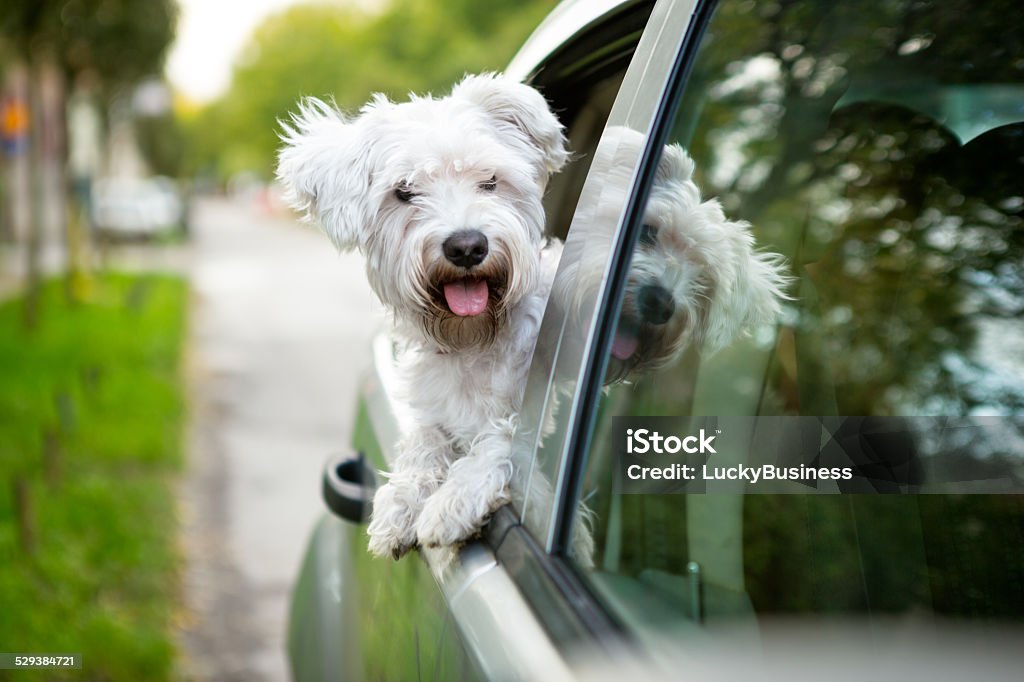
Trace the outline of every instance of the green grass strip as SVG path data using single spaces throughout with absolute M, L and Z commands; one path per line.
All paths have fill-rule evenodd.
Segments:
M 36 672 L 34 679 L 115 680 L 164 680 L 173 676 L 175 653 L 172 627 L 178 600 L 180 558 L 176 540 L 176 510 L 172 484 L 183 465 L 184 410 L 182 356 L 188 292 L 185 281 L 171 276 L 110 274 L 98 278 L 89 301 L 72 305 L 65 300 L 61 281 L 49 281 L 44 288 L 38 328 L 30 334 L 21 328 L 21 299 L 0 303 L 0 650 L 10 652 L 75 652 L 83 655 L 83 670 Z

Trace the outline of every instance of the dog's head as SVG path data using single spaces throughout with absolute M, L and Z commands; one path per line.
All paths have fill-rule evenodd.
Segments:
M 370 282 L 380 299 L 402 323 L 412 323 L 443 350 L 460 350 L 490 343 L 509 309 L 536 285 L 545 217 L 541 200 L 549 176 L 560 169 L 568 157 L 560 124 L 536 89 L 495 75 L 468 76 L 445 98 L 415 97 L 397 104 L 378 95 L 352 120 L 320 100 L 306 99 L 283 131 L 277 174 L 292 205 L 320 225 L 341 250 L 357 248 L 365 255 Z
M 607 380 L 620 381 L 676 362 L 684 349 L 695 345 L 707 355 L 730 344 L 737 336 L 758 325 L 776 321 L 789 279 L 781 255 L 757 251 L 748 223 L 728 220 L 717 200 L 702 201 L 700 191 L 693 180 L 694 162 L 680 146 L 672 143 L 663 148 L 644 215 L 644 220 L 630 265 L 620 316 L 612 345 Z M 618 145 L 640 145 L 645 142 L 639 132 L 624 128 L 613 128 L 608 131 Z M 610 168 L 609 189 L 610 193 L 629 186 L 628 168 Z M 585 283 L 587 272 L 601 272 L 601 263 L 582 264 L 578 276 Z

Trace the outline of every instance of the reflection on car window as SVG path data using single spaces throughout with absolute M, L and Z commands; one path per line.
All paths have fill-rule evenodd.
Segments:
M 586 179 L 591 179 L 591 197 L 600 194 L 601 183 L 593 179 L 603 174 L 600 168 L 630 166 L 606 146 L 603 164 L 598 162 L 598 145 L 650 10 L 646 2 L 632 7 L 633 15 L 627 24 L 636 29 L 615 41 L 615 49 L 605 53 L 595 63 L 596 52 L 586 52 L 580 62 L 567 69 L 552 68 L 540 71 L 537 82 L 564 124 L 571 154 L 571 161 L 563 171 L 553 177 L 545 195 L 546 233 L 551 237 L 566 239 L 570 223 L 586 223 L 597 201 L 578 202 Z M 570 338 L 585 338 L 585 333 L 580 324 L 585 316 L 578 306 L 574 306 L 573 324 L 568 327 L 562 325 L 566 318 L 564 307 L 549 302 L 532 361 L 513 448 L 516 475 L 512 483 L 511 502 L 520 514 L 524 524 L 543 543 L 547 537 L 554 508 L 554 492 L 565 430 L 555 422 L 566 417 L 570 411 L 557 409 L 561 399 L 549 395 L 548 390 L 557 384 L 559 395 L 572 392 L 564 380 L 555 381 L 555 375 L 565 375 L 567 365 L 577 365 L 583 348 L 577 346 L 569 353 L 565 331 Z M 561 283 L 552 298 L 580 300 L 573 276 L 559 275 Z M 568 238 L 562 264 L 576 261 L 587 248 L 582 239 Z M 622 27 L 617 25 L 610 31 L 618 36 Z M 596 293 L 591 289 L 580 288 L 584 295 Z M 628 176 L 620 182 L 628 187 Z M 613 223 L 606 225 L 608 232 L 614 228 Z
M 1005 416 L 1012 451 L 995 453 L 983 442 L 967 444 L 956 456 L 1010 458 L 1019 472 L 1024 431 L 1024 187 L 1024 10 L 1018 2 L 896 1 L 870 5 L 812 0 L 778 3 L 725 0 L 716 8 L 701 42 L 643 217 L 634 230 L 635 247 L 608 362 L 606 383 L 583 484 L 587 513 L 578 516 L 577 529 L 590 527 L 591 554 L 577 557 L 599 594 L 628 623 L 665 632 L 666 625 L 759 623 L 769 616 L 823 614 L 1005 619 L 1024 619 L 1024 498 L 1010 495 L 622 495 L 612 479 L 612 418 L 618 416 L 693 415 Z

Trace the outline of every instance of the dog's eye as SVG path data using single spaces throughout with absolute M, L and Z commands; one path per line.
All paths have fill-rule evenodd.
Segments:
M 491 192 L 495 191 L 497 182 L 496 176 L 492 176 L 492 178 L 485 182 L 479 184 L 478 187 L 483 191 L 487 192 Z
M 418 196 L 416 193 L 412 192 L 408 185 L 402 184 L 395 188 L 394 193 L 395 197 L 400 201 L 404 203 L 410 202 L 412 198 Z
M 648 245 L 653 245 L 657 242 L 658 230 L 656 226 L 648 224 L 643 224 L 641 228 L 639 239 L 640 243 Z

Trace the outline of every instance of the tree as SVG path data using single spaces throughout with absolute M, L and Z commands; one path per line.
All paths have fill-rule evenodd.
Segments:
M 354 111 L 376 91 L 397 99 L 411 92 L 443 91 L 465 73 L 501 69 L 524 39 L 554 4 L 553 0 L 508 1 L 485 4 L 464 0 L 442 3 L 419 0 L 396 0 L 380 14 L 367 14 L 350 8 L 325 5 L 300 5 L 266 20 L 256 31 L 236 65 L 229 93 L 186 121 L 188 142 L 187 165 L 192 171 L 211 170 L 223 178 L 247 169 L 271 178 L 278 144 L 276 120 L 286 118 L 303 95 L 333 99 L 345 110 Z
M 172 0 L 6 0 L 0 7 L 0 59 L 13 71 L 24 71 L 30 122 L 30 137 L 27 152 L 29 171 L 30 217 L 27 228 L 24 326 L 31 331 L 38 325 L 41 279 L 40 256 L 47 208 L 67 230 L 75 228 L 67 219 L 68 182 L 65 176 L 65 83 L 86 72 L 96 73 L 109 94 L 158 68 L 173 34 L 175 7 Z M 17 500 L 18 524 L 26 550 L 33 546 L 33 506 L 24 474 L 15 471 L 12 482 Z M 69 246 L 81 242 L 68 232 Z M 72 263 L 80 260 L 72 253 Z
M 173 37 L 177 10 L 173 0 L 7 0 L 0 9 L 0 54 L 6 53 L 10 60 L 23 63 L 28 73 L 31 137 L 28 154 L 31 168 L 32 218 L 28 232 L 25 325 L 30 328 L 36 323 L 39 282 L 39 254 L 42 237 L 44 208 L 54 201 L 63 207 L 68 188 L 63 159 L 65 83 L 89 72 L 98 77 L 107 97 L 144 76 L 159 70 L 167 47 Z M 47 110 L 40 86 L 49 81 L 56 83 L 54 96 Z M 57 213 L 64 219 L 65 210 Z M 56 180 L 48 183 L 47 175 Z

